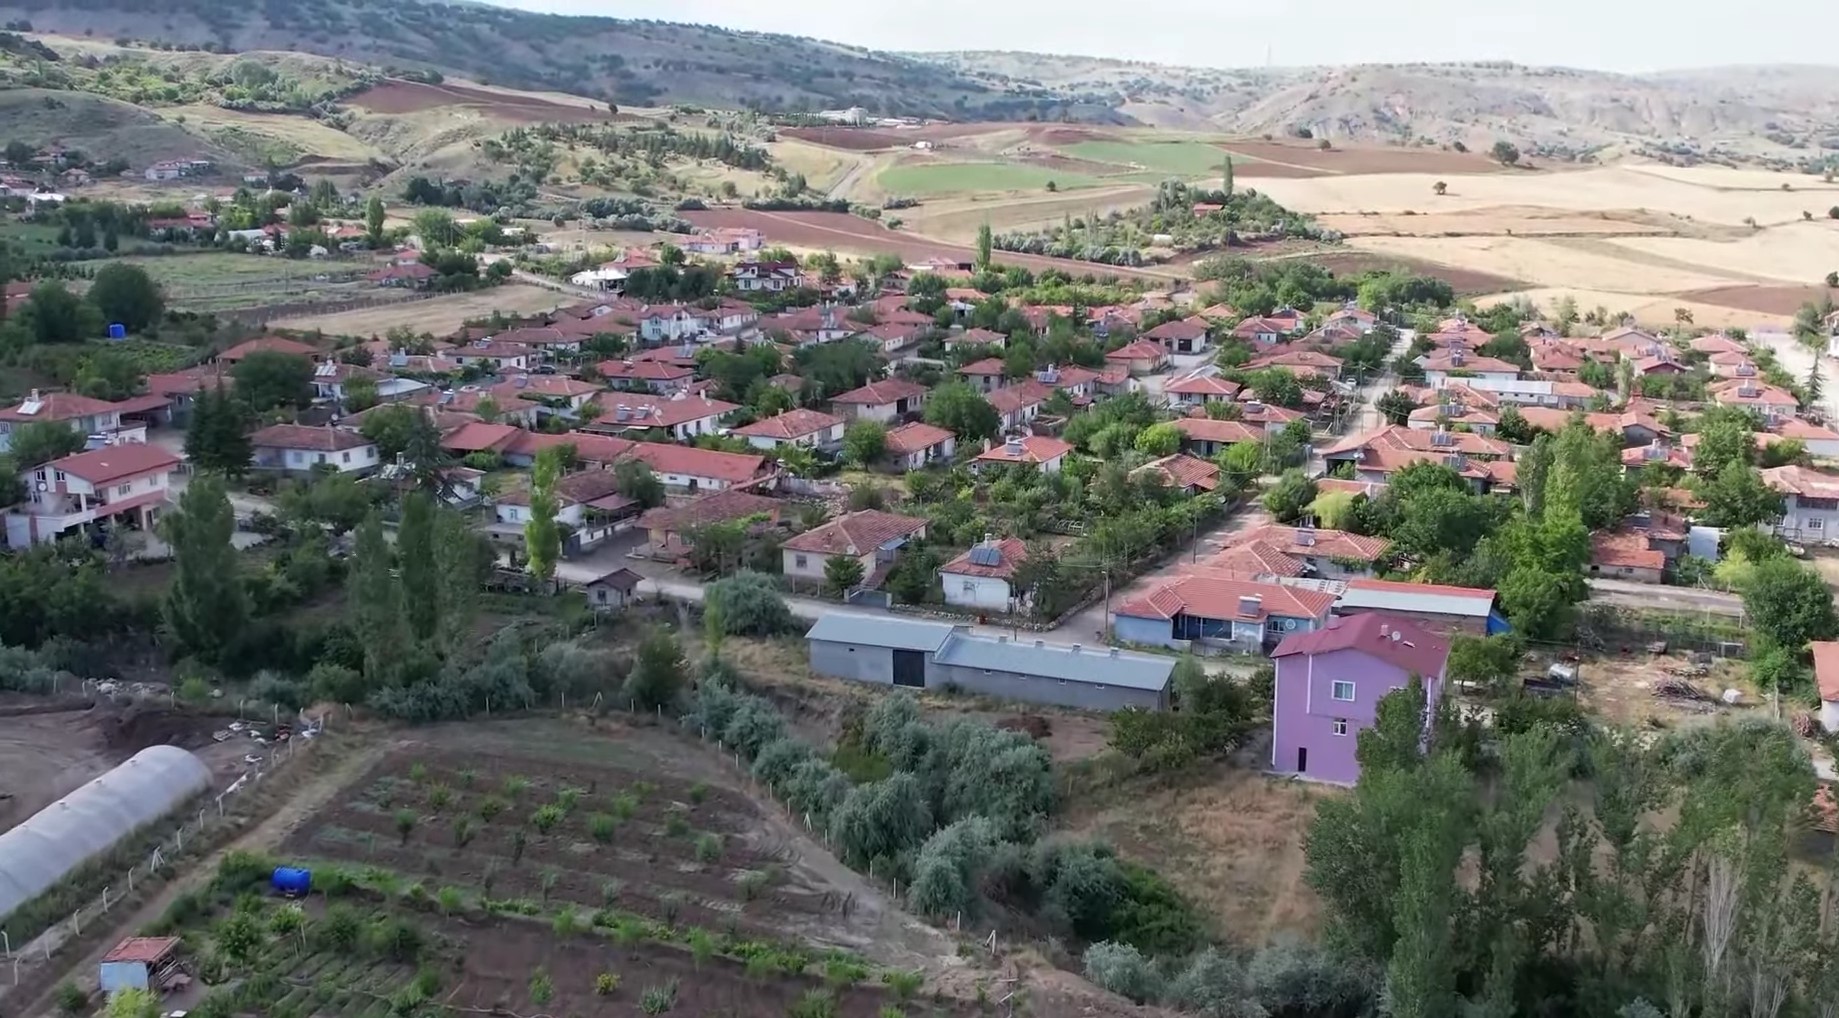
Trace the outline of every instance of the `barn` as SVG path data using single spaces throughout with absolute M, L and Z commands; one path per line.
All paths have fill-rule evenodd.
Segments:
M 833 613 L 825 616 L 807 634 L 811 667 L 816 674 L 892 686 L 950 690 L 1027 703 L 1105 711 L 1133 708 L 1148 710 L 1167 709 L 1174 658 L 1101 647 L 1096 648 L 980 635 L 965 626 L 918 620 Z

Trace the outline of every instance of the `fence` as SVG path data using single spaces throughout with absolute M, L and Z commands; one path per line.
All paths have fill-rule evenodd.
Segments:
M 22 981 L 22 966 L 48 965 L 72 945 L 79 945 L 84 930 L 96 928 L 113 908 L 132 896 L 136 885 L 158 879 L 160 869 L 176 861 L 190 844 L 195 849 L 210 842 L 210 836 L 233 824 L 230 807 L 239 796 L 260 786 L 263 781 L 311 749 L 325 729 L 324 718 L 312 726 L 301 722 L 290 740 L 267 747 L 262 758 L 221 791 L 203 794 L 183 815 L 166 818 L 179 821 L 171 835 L 160 839 L 145 859 L 135 863 L 103 887 L 100 895 L 51 925 L 27 944 L 13 945 L 9 931 L 0 931 L 0 1000 L 13 993 Z M 87 691 L 96 680 L 83 680 Z M 24 970 L 29 980 L 32 970 Z

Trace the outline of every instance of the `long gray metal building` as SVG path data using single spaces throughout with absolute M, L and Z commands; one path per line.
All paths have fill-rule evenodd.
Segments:
M 1171 675 L 1176 661 L 1172 658 L 1110 648 L 1046 643 L 1042 640 L 983 636 L 964 626 L 902 618 L 866 616 L 835 612 L 824 617 L 807 632 L 811 668 L 816 674 L 890 686 L 955 690 L 1007 700 L 1109 712 L 1130 707 L 1160 711 L 1168 707 Z

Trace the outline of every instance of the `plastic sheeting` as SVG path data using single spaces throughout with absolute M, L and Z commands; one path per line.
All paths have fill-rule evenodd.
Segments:
M 0 920 L 39 895 L 92 858 L 111 849 L 121 838 L 169 813 L 186 800 L 210 787 L 211 770 L 192 753 L 174 746 L 149 747 L 107 773 L 87 783 L 0 836 Z

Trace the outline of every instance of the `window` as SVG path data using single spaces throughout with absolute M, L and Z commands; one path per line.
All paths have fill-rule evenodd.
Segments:
M 55 470 L 54 474 L 56 482 L 64 482 L 67 480 L 67 476 L 65 472 L 61 470 Z
M 341 461 L 347 464 L 351 462 L 351 455 L 349 451 L 341 452 Z
M 1334 681 L 1331 686 L 1331 692 L 1332 700 L 1350 702 L 1355 699 L 1355 684 L 1350 681 Z
M 1807 518 L 1807 528 L 1816 531 L 1823 530 L 1824 520 L 1816 517 L 1811 517 Z
M 116 493 L 119 496 L 125 496 L 131 493 L 133 487 L 131 483 L 117 486 Z
M 974 594 L 976 590 L 976 582 L 968 580 L 963 582 L 962 587 L 962 592 L 966 594 Z
M 803 554 L 797 554 L 794 560 L 795 568 L 802 569 L 807 568 L 807 556 Z
M 324 452 L 317 454 L 317 463 L 323 464 L 327 462 L 327 456 Z
M 1332 732 L 1335 737 L 1345 737 L 1348 733 L 1348 721 L 1344 718 L 1335 718 L 1332 724 Z

